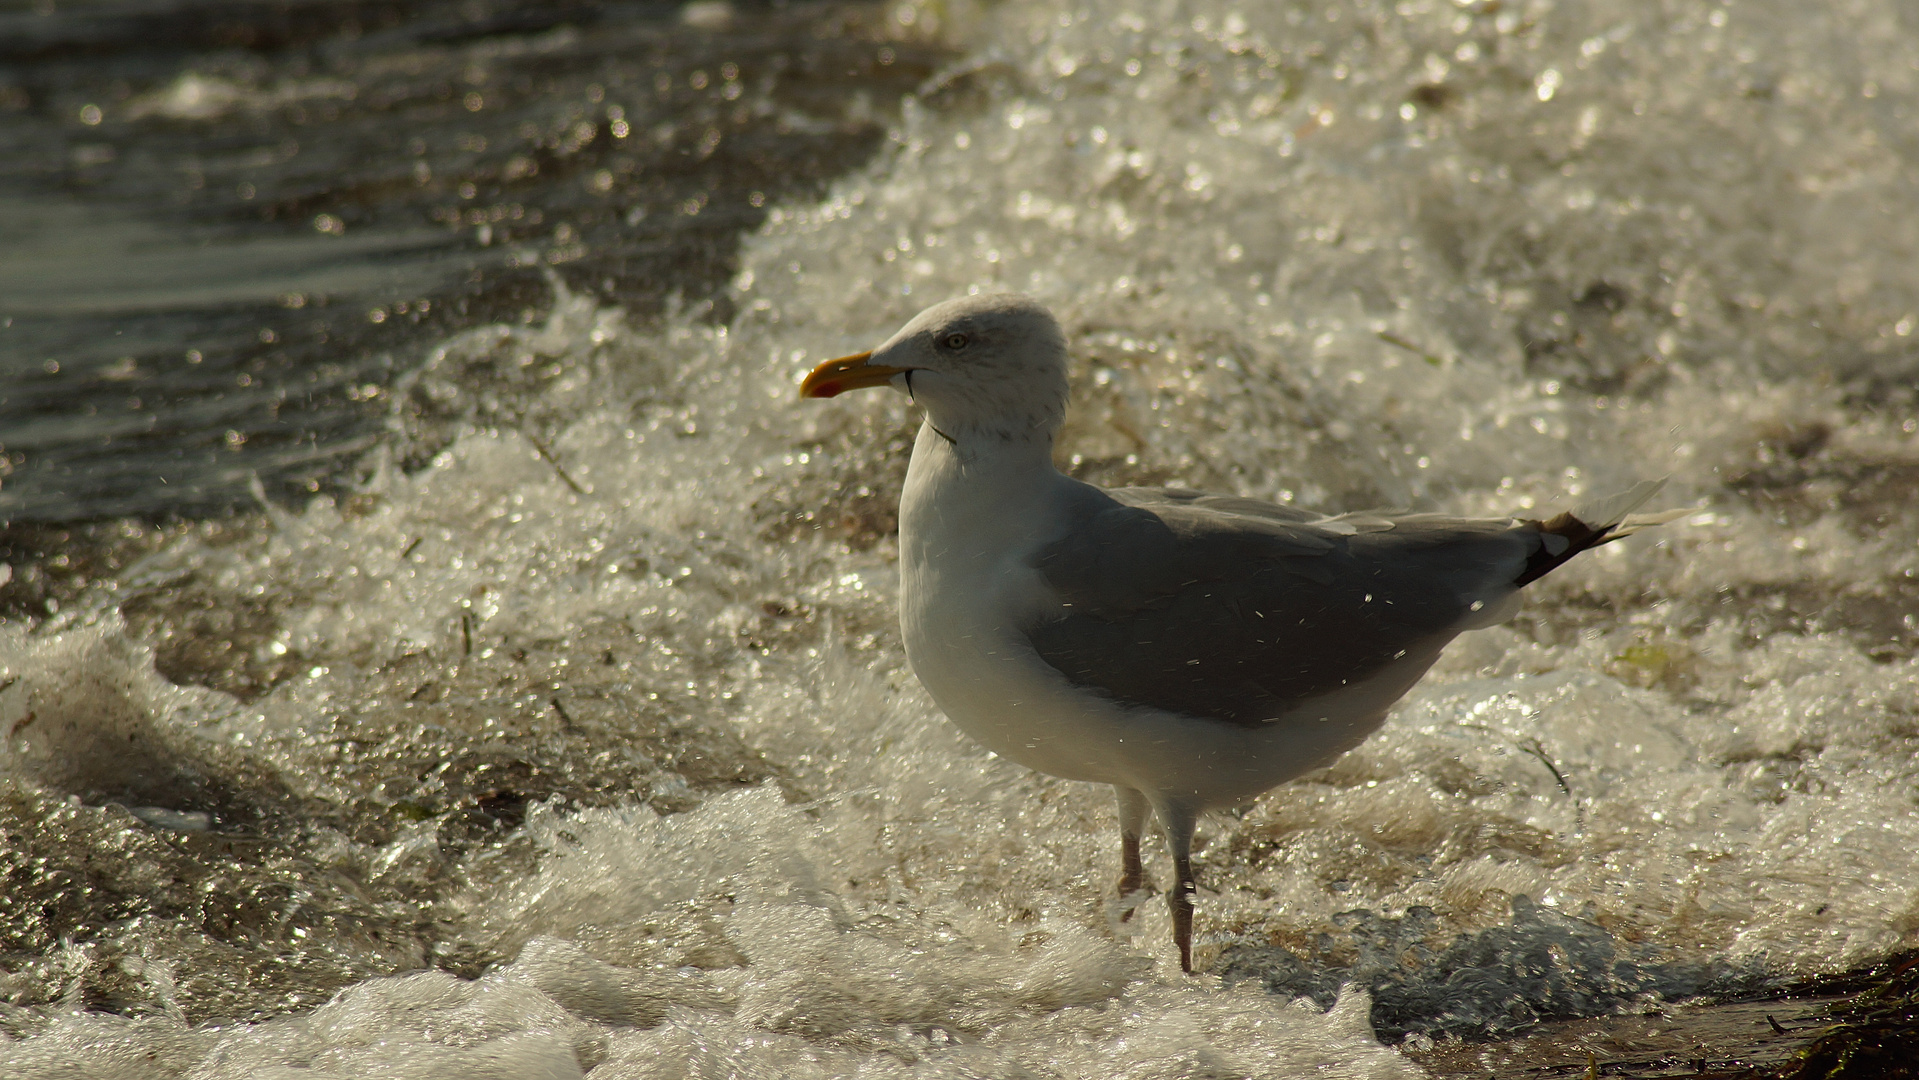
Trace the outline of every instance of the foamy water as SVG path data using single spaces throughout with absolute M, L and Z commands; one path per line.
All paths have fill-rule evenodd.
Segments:
M 8 1075 L 179 1076 L 1419 1076 L 1393 1045 L 1837 971 L 1912 944 L 1919 920 L 1918 512 L 1918 228 L 1915 25 L 1898 3 L 1316 3 L 1009 5 L 959 25 L 970 53 L 908 106 L 891 152 L 816 205 L 783 206 L 746 248 L 731 325 L 639 325 L 560 288 L 544 325 L 474 330 L 442 345 L 408 392 L 458 397 L 473 371 L 557 371 L 536 408 L 558 437 L 474 430 L 416 474 L 382 468 L 360 495 L 186 536 L 40 627 L 0 639 L 6 830 L 30 856 L 52 850 L 102 897 L 88 934 L 47 935 L 38 961 L 2 975 Z M 904 665 L 893 623 L 892 507 L 914 414 L 890 393 L 799 403 L 795 381 L 814 361 L 872 346 L 923 305 L 974 289 L 1029 290 L 1061 314 L 1078 362 L 1062 461 L 1099 482 L 1175 482 L 1335 510 L 1385 504 L 1478 513 L 1543 511 L 1656 474 L 1698 517 L 1590 555 L 1541 582 L 1518 621 L 1459 641 L 1376 737 L 1332 767 L 1201 826 L 1197 977 L 1180 976 L 1160 904 L 1121 925 L 1108 895 L 1119 870 L 1109 792 L 1027 773 L 972 746 L 937 714 Z M 158 676 L 194 648 L 183 611 L 250 612 L 236 650 L 297 673 L 248 702 Z

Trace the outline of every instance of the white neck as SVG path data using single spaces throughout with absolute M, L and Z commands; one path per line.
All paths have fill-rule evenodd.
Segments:
M 966 452 L 990 453 L 997 446 L 1037 446 L 1048 459 L 1059 424 L 1046 410 L 1037 408 L 1025 412 L 1002 410 L 987 413 L 949 406 L 943 408 L 931 401 L 921 400 L 920 404 L 925 411 L 925 426 L 930 426 L 950 443 Z
M 1016 550 L 1056 530 L 1049 495 L 1061 483 L 1072 483 L 1056 471 L 1051 458 L 1051 432 L 1037 432 L 1031 439 L 1012 439 L 976 430 L 947 433 L 928 419 L 921 426 L 910 462 L 901 501 L 901 555 L 910 567 L 955 554 L 947 549 L 963 535 L 965 546 L 982 545 L 978 554 Z
M 1036 428 L 1016 434 L 957 423 L 948 423 L 928 412 L 923 421 L 915 444 L 914 461 L 931 454 L 938 447 L 926 444 L 929 439 L 946 447 L 961 468 L 967 470 L 984 469 L 997 474 L 1007 471 L 1053 470 L 1052 455 L 1054 432 L 1049 428 Z

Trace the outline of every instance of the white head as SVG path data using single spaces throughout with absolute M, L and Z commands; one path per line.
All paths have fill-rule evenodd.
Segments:
M 908 394 L 926 410 L 929 421 L 942 433 L 962 443 L 980 439 L 1006 441 L 1051 440 L 1063 421 L 1068 391 L 1064 337 L 1054 317 L 1035 300 L 1017 293 L 962 297 L 927 308 L 883 344 L 869 352 L 829 361 L 816 368 L 801 386 L 802 397 L 831 397 L 850 389 L 887 384 Z

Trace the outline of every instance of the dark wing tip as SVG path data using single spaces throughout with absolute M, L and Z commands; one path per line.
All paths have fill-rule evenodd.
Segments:
M 1517 586 L 1523 587 L 1556 569 L 1580 553 L 1630 534 L 1615 523 L 1594 527 L 1567 511 L 1544 521 L 1528 520 L 1541 533 L 1541 547 L 1530 556 L 1522 572 L 1514 581 Z

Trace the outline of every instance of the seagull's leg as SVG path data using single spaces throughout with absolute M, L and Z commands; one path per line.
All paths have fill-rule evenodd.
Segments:
M 1131 920 L 1135 904 L 1127 902 L 1146 886 L 1140 853 L 1140 840 L 1150 809 L 1148 801 L 1142 793 L 1125 786 L 1115 786 L 1121 836 L 1122 873 L 1118 886 L 1119 896 L 1123 904 L 1120 921 Z
M 1175 887 L 1168 893 L 1168 902 L 1173 923 L 1174 939 L 1180 953 L 1182 972 L 1192 974 L 1192 938 L 1193 900 L 1196 890 L 1190 855 L 1197 816 L 1191 809 L 1174 804 L 1162 804 L 1157 810 L 1173 855 L 1176 879 Z

